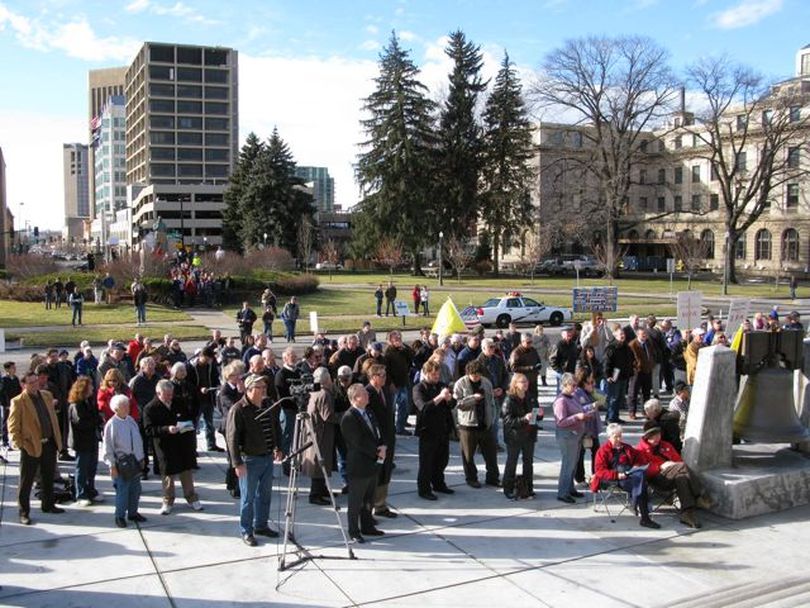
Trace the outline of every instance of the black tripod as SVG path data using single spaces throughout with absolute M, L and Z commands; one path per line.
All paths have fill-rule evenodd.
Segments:
M 290 475 L 288 484 L 285 517 L 284 543 L 280 554 L 278 570 L 283 571 L 300 563 L 318 558 L 324 559 L 328 556 L 312 554 L 296 540 L 293 531 L 295 523 L 297 502 L 299 490 L 298 486 L 303 452 L 313 447 L 316 455 L 317 461 L 324 479 L 335 516 L 348 553 L 348 559 L 356 559 L 351 547 L 339 514 L 338 509 L 316 437 L 311 416 L 308 412 L 299 410 L 296 417 L 291 453 L 285 458 L 285 462 L 290 462 Z M 292 563 L 286 563 L 287 546 L 290 541 L 297 546 L 297 557 Z

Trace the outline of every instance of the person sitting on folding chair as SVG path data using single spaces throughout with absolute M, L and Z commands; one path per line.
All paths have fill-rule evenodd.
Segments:
M 644 434 L 635 448 L 644 454 L 646 461 L 650 464 L 645 474 L 651 486 L 666 492 L 675 490 L 680 503 L 680 521 L 691 528 L 698 528 L 702 525 L 695 515 L 695 507 L 706 508 L 711 507 L 711 502 L 705 495 L 701 480 L 687 466 L 674 446 L 662 438 L 662 429 L 653 421 L 648 421 L 644 426 Z
M 606 430 L 608 441 L 599 448 L 596 455 L 595 471 L 591 481 L 591 491 L 596 493 L 610 484 L 615 484 L 630 495 L 631 504 L 635 511 L 641 515 L 640 525 L 648 528 L 657 529 L 661 526 L 650 518 L 647 480 L 645 474 L 647 462 L 643 454 L 628 444 L 622 442 L 622 426 L 617 423 L 610 423 Z

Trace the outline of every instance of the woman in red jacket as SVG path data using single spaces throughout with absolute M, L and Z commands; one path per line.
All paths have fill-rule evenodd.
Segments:
M 417 284 L 414 288 L 412 292 L 412 297 L 414 305 L 414 314 L 418 315 L 421 302 L 421 287 Z
M 139 410 L 138 405 L 133 398 L 132 393 L 124 380 L 124 377 L 118 369 L 110 369 L 106 373 L 98 390 L 97 397 L 98 410 L 102 413 L 105 422 L 115 415 L 110 406 L 110 400 L 117 394 L 121 394 L 127 396 L 130 401 L 129 415 L 137 422 L 139 419 Z
M 700 528 L 701 524 L 695 516 L 695 507 L 707 508 L 712 505 L 704 495 L 704 490 L 700 479 L 690 471 L 678 452 L 670 443 L 662 439 L 661 430 L 653 421 L 648 421 L 644 427 L 644 435 L 637 445 L 636 449 L 643 454 L 649 466 L 646 472 L 648 480 L 653 487 L 666 491 L 676 490 L 681 510 L 680 521 L 691 528 Z
M 612 423 L 607 426 L 607 433 L 608 441 L 600 447 L 596 454 L 595 471 L 591 481 L 591 491 L 596 492 L 603 483 L 616 483 L 623 490 L 630 494 L 632 507 L 641 515 L 640 526 L 656 529 L 660 528 L 659 524 L 651 519 L 649 511 L 647 482 L 644 467 L 647 463 L 644 455 L 628 444 L 622 442 L 622 426 L 617 423 Z

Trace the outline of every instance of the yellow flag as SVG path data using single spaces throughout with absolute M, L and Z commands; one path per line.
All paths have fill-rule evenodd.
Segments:
M 730 348 L 739 354 L 740 352 L 742 344 L 743 328 L 741 324 L 735 334 L 731 343 Z
M 467 329 L 457 309 L 449 296 L 440 309 L 431 331 L 436 334 L 441 338 L 456 333 L 464 333 Z

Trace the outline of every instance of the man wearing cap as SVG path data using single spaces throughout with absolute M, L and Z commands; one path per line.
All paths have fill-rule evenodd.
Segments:
M 384 348 L 383 344 L 379 342 L 373 342 L 368 345 L 367 352 L 359 357 L 355 363 L 353 370 L 354 377 L 356 381 L 364 384 L 368 384 L 368 367 L 373 364 L 377 363 L 382 364 L 383 362 L 382 356 Z
M 229 409 L 226 436 L 229 456 L 240 485 L 240 530 L 243 542 L 252 547 L 257 545 L 255 534 L 273 538 L 278 536 L 278 532 L 270 528 L 268 523 L 270 508 L 273 477 L 273 462 L 281 460 L 280 436 L 275 417 L 271 415 L 270 404 L 266 402 L 267 380 L 263 375 L 251 374 L 244 379 L 245 395 Z
M 361 330 L 357 333 L 358 343 L 361 349 L 365 352 L 370 344 L 376 341 L 376 334 L 373 329 L 370 321 L 367 320 L 363 322 Z
M 653 487 L 666 491 L 675 490 L 680 503 L 680 521 L 689 527 L 698 528 L 702 526 L 695 514 L 695 507 L 706 508 L 711 507 L 711 501 L 705 496 L 703 487 L 699 477 L 692 472 L 683 461 L 677 450 L 668 442 L 661 438 L 661 428 L 656 421 L 647 421 L 644 426 L 644 433 L 635 449 L 642 453 L 649 465 L 646 471 L 647 478 Z
M 580 351 L 578 343 L 574 338 L 575 329 L 570 326 L 562 327 L 561 338 L 551 352 L 549 360 L 550 365 L 556 373 L 556 391 L 560 392 L 560 379 L 564 373 L 569 373 L 573 374 L 576 370 L 576 366 Z
M 689 386 L 693 386 L 698 358 L 698 353 L 699 349 L 705 346 L 704 339 L 705 330 L 699 326 L 691 330 L 691 338 L 684 352 L 684 357 L 686 364 L 686 381 Z
M 99 386 L 108 370 L 113 368 L 118 369 L 122 374 L 127 384 L 134 374 L 130 370 L 124 359 L 126 348 L 123 343 L 115 342 L 106 352 L 102 357 L 97 369 L 97 374 L 96 385 Z
M 220 379 L 213 349 L 209 347 L 204 347 L 197 356 L 187 363 L 188 381 L 196 389 L 195 394 L 199 407 L 199 411 L 205 423 L 205 434 L 208 451 L 225 452 L 216 443 L 215 429 L 213 423 L 214 401 L 220 386 Z
M 803 325 L 800 321 L 800 314 L 796 311 L 792 311 L 787 318 L 787 322 L 783 325 L 782 329 L 787 330 L 795 330 L 802 331 L 804 330 Z

